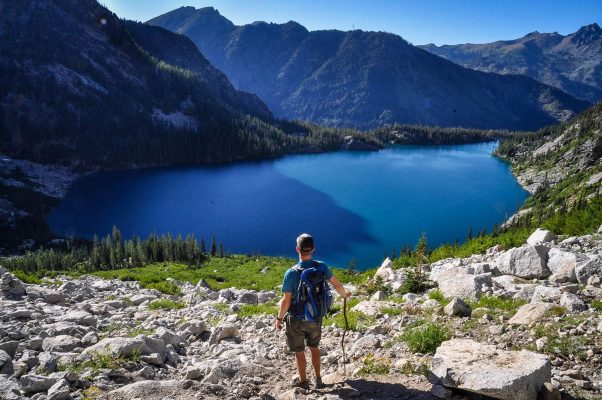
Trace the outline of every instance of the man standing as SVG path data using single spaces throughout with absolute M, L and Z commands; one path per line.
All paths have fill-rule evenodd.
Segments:
M 314 267 L 319 268 L 323 271 L 325 279 L 330 282 L 343 298 L 347 298 L 351 296 L 333 274 L 329 267 L 322 262 L 311 260 L 315 249 L 313 237 L 308 234 L 301 234 L 296 241 L 296 250 L 299 255 L 299 263 L 286 271 L 282 286 L 283 296 L 280 302 L 279 310 L 275 324 L 277 329 L 282 329 L 282 324 L 286 316 L 286 343 L 290 350 L 295 353 L 296 363 L 299 375 L 292 382 L 293 386 L 309 388 L 306 371 L 305 343 L 310 348 L 312 364 L 315 372 L 315 388 L 319 389 L 323 387 L 320 370 L 320 352 L 319 345 L 321 337 L 321 321 L 313 322 L 306 319 L 304 313 L 300 312 L 294 303 L 300 281 L 300 270 Z

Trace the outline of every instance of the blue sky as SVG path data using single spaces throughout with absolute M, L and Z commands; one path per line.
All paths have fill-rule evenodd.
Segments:
M 534 31 L 547 32 L 572 33 L 582 26 L 595 22 L 602 24 L 602 0 L 596 0 L 379 0 L 179 0 L 99 0 L 122 18 L 144 21 L 184 5 L 198 7 L 213 6 L 223 15 L 238 25 L 260 20 L 279 23 L 295 20 L 311 30 L 326 29 L 352 30 L 357 29 L 394 32 L 414 44 L 434 43 L 439 44 L 476 43 L 490 42 L 501 39 L 513 39 Z

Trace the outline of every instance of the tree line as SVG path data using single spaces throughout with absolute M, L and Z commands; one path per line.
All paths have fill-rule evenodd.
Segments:
M 159 235 L 154 233 L 143 240 L 138 237 L 124 240 L 119 229 L 114 226 L 112 233 L 103 238 L 94 237 L 92 242 L 76 239 L 66 240 L 63 244 L 48 248 L 41 248 L 35 251 L 31 251 L 22 256 L 6 258 L 2 260 L 2 265 L 12 270 L 20 270 L 30 274 L 51 271 L 74 271 L 87 272 L 142 267 L 148 264 L 163 262 L 175 262 L 182 263 L 192 266 L 200 266 L 210 257 L 224 257 L 228 255 L 224 251 L 223 245 L 213 235 L 208 247 L 203 237 L 199 243 L 194 234 L 190 234 L 183 238 L 180 234 L 175 237 L 170 234 Z

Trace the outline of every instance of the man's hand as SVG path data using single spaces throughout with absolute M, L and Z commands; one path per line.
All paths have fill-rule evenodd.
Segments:
M 345 292 L 344 296 L 341 297 L 348 299 L 352 296 L 352 293 L 349 291 L 345 291 Z
M 276 319 L 275 323 L 275 327 L 277 330 L 281 330 L 282 328 L 282 320 Z

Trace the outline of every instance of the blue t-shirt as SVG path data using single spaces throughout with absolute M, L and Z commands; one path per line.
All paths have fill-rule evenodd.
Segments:
M 293 301 L 296 297 L 298 288 L 300 281 L 300 273 L 292 268 L 289 268 L 285 274 L 284 279 L 282 285 L 282 291 L 292 293 Z M 323 270 L 325 275 L 325 279 L 328 281 L 332 278 L 333 274 L 329 267 L 325 263 L 316 260 L 315 262 L 317 262 Z M 304 269 L 313 267 L 314 260 L 307 260 L 297 263 Z

